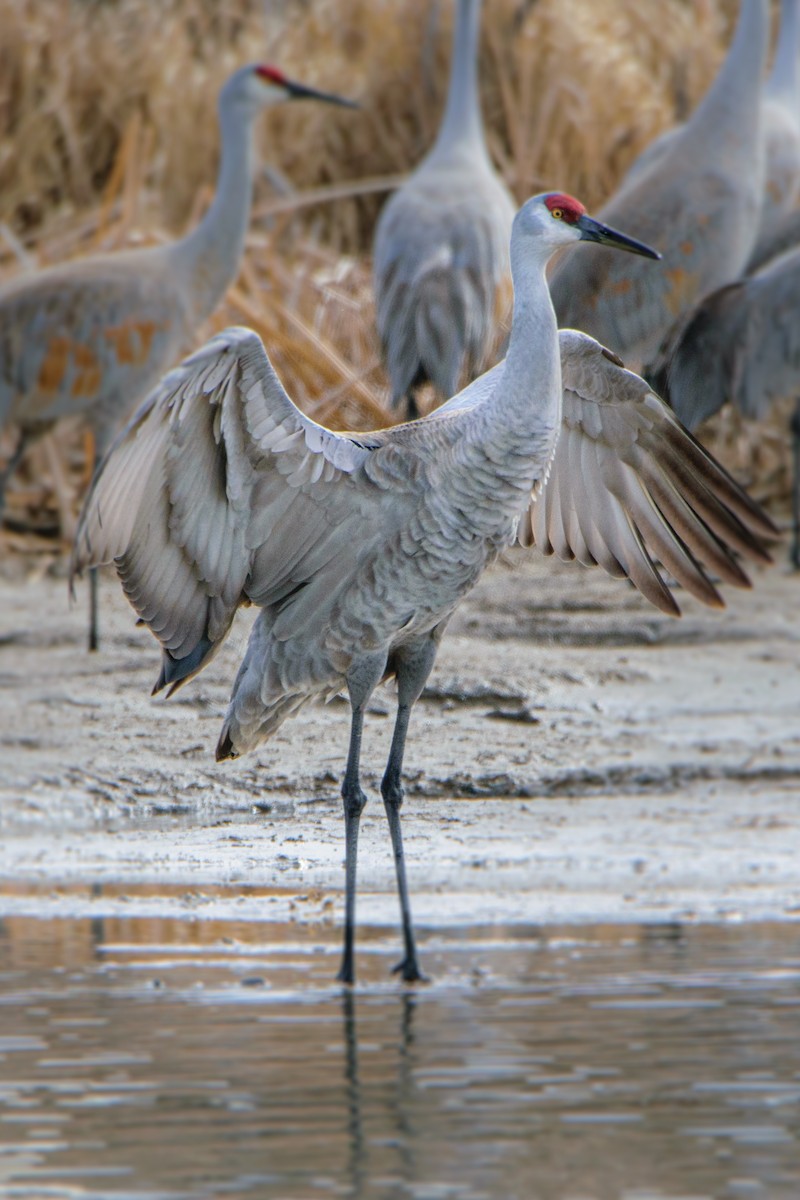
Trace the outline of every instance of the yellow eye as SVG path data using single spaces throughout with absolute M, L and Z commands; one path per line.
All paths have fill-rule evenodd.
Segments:
M 556 219 L 563 219 L 563 209 L 559 208 L 555 208 L 551 210 L 551 215 Z

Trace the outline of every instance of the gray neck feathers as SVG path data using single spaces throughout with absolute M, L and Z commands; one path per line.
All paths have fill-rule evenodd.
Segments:
M 456 0 L 456 8 L 449 87 L 444 116 L 437 138 L 428 158 L 439 159 L 446 158 L 454 152 L 464 149 L 486 153 L 479 99 L 477 68 L 481 0 Z
M 475 413 L 475 439 L 483 445 L 487 457 L 497 464 L 497 473 L 524 493 L 537 481 L 542 479 L 552 454 L 561 420 L 562 383 L 557 323 L 545 275 L 545 269 L 553 247 L 539 246 L 531 239 L 511 236 L 511 263 L 515 297 L 511 337 L 502 375 L 492 395 Z
M 224 95 L 220 98 L 219 115 L 221 148 L 216 190 L 212 204 L 196 229 L 172 247 L 176 268 L 186 275 L 193 318 L 199 322 L 212 313 L 236 276 L 249 223 L 252 197 L 253 141 L 253 114 L 241 111 L 226 103 Z
M 724 157 L 732 152 L 752 157 L 759 140 L 760 124 L 760 94 L 768 41 L 769 17 L 766 0 L 743 0 L 734 37 L 727 56 L 713 84 L 693 114 L 685 130 L 684 149 L 688 143 L 697 143 L 696 150 L 707 159 L 709 155 Z
M 783 101 L 796 110 L 800 109 L 800 98 L 798 94 L 798 62 L 800 55 L 800 3 L 796 0 L 782 0 L 779 35 L 772 68 L 764 90 L 768 98 Z M 800 111 L 795 111 L 794 116 L 800 121 Z

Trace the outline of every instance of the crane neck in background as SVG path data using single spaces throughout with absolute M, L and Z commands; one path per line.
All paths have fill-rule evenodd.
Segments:
M 478 82 L 478 49 L 480 29 L 481 0 L 456 0 L 456 7 L 448 94 L 442 123 L 434 145 L 428 156 L 428 160 L 445 160 L 466 148 L 478 153 L 483 152 L 488 162 L 480 105 Z
M 173 247 L 173 258 L 176 269 L 185 273 L 193 321 L 200 322 L 211 314 L 236 276 L 243 251 L 252 205 L 252 180 L 254 156 L 253 135 L 254 114 L 221 104 L 219 111 L 220 139 L 220 160 L 215 195 L 212 203 L 199 225 Z

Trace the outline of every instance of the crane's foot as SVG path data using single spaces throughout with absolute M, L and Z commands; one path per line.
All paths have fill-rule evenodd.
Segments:
M 410 958 L 406 957 L 392 968 L 392 974 L 397 974 L 401 976 L 404 982 L 411 983 L 421 983 L 425 984 L 431 981 L 420 970 L 415 956 Z
M 348 961 L 344 958 L 336 977 L 337 981 L 349 987 L 353 986 L 355 982 L 355 976 L 354 965 L 351 957 Z

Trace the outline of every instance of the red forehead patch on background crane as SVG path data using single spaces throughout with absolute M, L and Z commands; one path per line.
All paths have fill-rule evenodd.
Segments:
M 574 198 L 565 193 L 551 193 L 545 199 L 545 205 L 551 213 L 556 209 L 561 210 L 561 219 L 570 224 L 574 224 L 586 211 L 584 205 Z
M 286 77 L 282 71 L 276 67 L 266 64 L 262 65 L 258 65 L 255 69 L 257 75 L 271 82 L 278 84 L 284 84 L 286 81 Z

